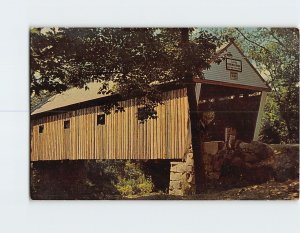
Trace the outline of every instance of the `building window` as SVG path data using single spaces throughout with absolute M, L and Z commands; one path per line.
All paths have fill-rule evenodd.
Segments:
M 101 115 L 97 115 L 97 125 L 105 125 L 105 114 L 99 114 Z
M 40 125 L 39 128 L 39 133 L 43 133 L 44 129 L 44 125 Z
M 238 80 L 238 73 L 233 71 L 231 71 L 230 74 L 230 79 L 233 80 Z
M 64 120 L 64 129 L 69 129 L 70 127 L 70 120 L 66 120 L 65 122 Z

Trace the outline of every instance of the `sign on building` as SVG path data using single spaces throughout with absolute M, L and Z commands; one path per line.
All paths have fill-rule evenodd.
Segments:
M 242 72 L 242 62 L 241 60 L 233 59 L 226 58 L 226 69 L 229 70 L 235 71 Z

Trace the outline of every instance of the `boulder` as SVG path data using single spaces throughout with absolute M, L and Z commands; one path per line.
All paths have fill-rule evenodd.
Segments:
M 242 170 L 242 174 L 243 178 L 249 182 L 254 183 L 262 183 L 267 181 L 274 177 L 274 170 L 272 166 L 273 165 L 261 163 L 256 164 L 250 163 L 245 163 L 243 168 Z
M 260 161 L 268 158 L 272 156 L 273 156 L 273 152 L 272 148 L 268 145 L 267 144 L 256 141 L 252 141 L 251 143 L 247 143 L 243 142 L 239 143 L 237 150 L 242 154 L 241 156 L 245 157 L 247 154 L 248 160 L 249 158 L 249 154 L 250 154 L 252 158 L 251 157 L 252 161 L 256 156 L 255 160 Z
M 233 166 L 238 167 L 242 167 L 243 163 L 243 160 L 239 157 L 234 157 L 231 162 L 230 164 Z
M 220 160 L 225 159 L 223 158 L 227 155 L 228 151 L 229 150 L 223 149 L 221 150 L 214 156 L 215 160 Z
M 293 144 L 291 145 L 269 145 L 273 148 L 274 152 L 274 178 L 278 181 L 284 181 L 288 179 L 292 179 L 300 177 L 299 176 L 299 145 L 297 144 Z
M 224 142 L 222 141 L 212 141 L 208 142 L 204 142 L 203 145 L 203 149 L 204 153 L 212 155 L 214 155 L 218 153 L 218 151 L 224 147 Z
M 253 163 L 258 162 L 258 160 L 257 156 L 253 153 L 244 153 L 244 161 L 249 163 Z
M 224 160 L 229 161 L 230 161 L 236 156 L 233 150 L 227 150 L 226 153 L 223 154 L 223 156 Z
M 218 159 L 220 160 L 216 160 L 213 165 L 213 171 L 215 172 L 219 172 L 220 171 L 224 160 Z

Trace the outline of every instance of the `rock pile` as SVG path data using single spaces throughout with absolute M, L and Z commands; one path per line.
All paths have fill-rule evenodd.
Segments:
M 250 143 L 246 143 L 241 141 L 236 141 L 234 145 L 229 149 L 223 141 L 203 142 L 203 159 L 207 183 L 216 184 L 222 183 L 233 184 L 232 182 L 242 181 L 248 183 L 259 184 L 274 179 L 277 181 L 285 181 L 289 179 L 294 179 L 299 177 L 299 145 L 268 145 L 260 142 L 254 141 Z M 169 194 L 174 195 L 189 195 L 195 193 L 195 179 L 193 154 L 190 150 L 183 161 L 171 162 L 170 175 Z
M 261 183 L 273 178 L 279 181 L 284 181 L 288 179 L 293 179 L 299 177 L 299 145 L 268 145 L 260 142 L 254 141 L 250 143 L 246 143 L 241 141 L 237 141 L 232 149 L 227 149 L 225 145 L 220 142 L 210 142 L 204 143 L 204 160 L 207 180 L 210 181 L 229 178 L 240 179 L 253 183 Z

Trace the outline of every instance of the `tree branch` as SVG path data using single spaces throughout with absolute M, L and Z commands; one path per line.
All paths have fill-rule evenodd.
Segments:
M 269 53 L 271 54 L 271 51 L 266 48 L 263 46 L 259 44 L 254 41 L 250 40 L 248 37 L 237 28 L 234 29 L 236 30 L 242 35 L 244 39 L 251 43 L 252 43 L 261 48 L 265 50 Z

